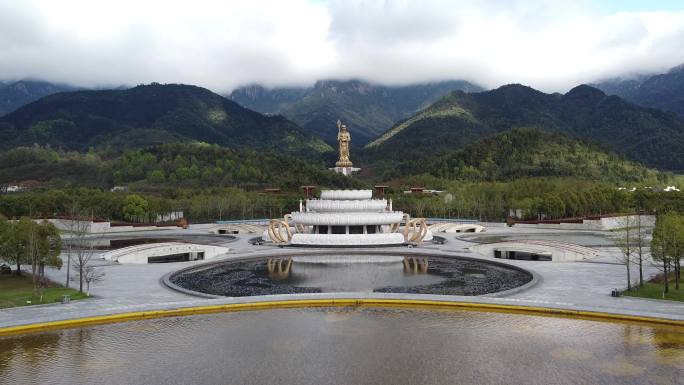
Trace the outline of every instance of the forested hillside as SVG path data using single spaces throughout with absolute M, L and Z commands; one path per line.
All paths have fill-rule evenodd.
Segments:
M 431 156 L 427 155 L 420 159 L 379 162 L 375 164 L 385 178 L 398 178 L 407 175 L 429 174 L 441 178 L 472 181 L 508 181 L 522 178 L 537 177 L 570 177 L 586 180 L 592 180 L 617 183 L 633 182 L 640 183 L 663 183 L 667 180 L 675 180 L 673 175 L 648 168 L 586 142 L 557 133 L 544 132 L 538 129 L 520 128 L 481 139 L 467 145 L 461 150 L 448 151 L 440 155 Z
M 321 188 L 370 188 L 378 182 L 388 183 L 396 207 L 417 216 L 453 216 L 503 221 L 511 209 L 522 209 L 528 217 L 541 213 L 552 218 L 601 214 L 626 210 L 683 206 L 676 198 L 682 193 L 657 192 L 666 185 L 684 187 L 680 176 L 646 167 L 632 159 L 674 170 L 680 163 L 682 122 L 673 114 L 637 107 L 584 85 L 564 95 L 549 95 L 518 85 L 481 93 L 453 92 L 409 119 L 399 123 L 365 150 L 352 150 L 352 159 L 364 172 L 347 178 L 327 170 L 334 163 L 332 148 L 283 117 L 267 117 L 203 89 L 191 86 L 154 84 L 126 90 L 69 92 L 46 97 L 0 119 L 0 184 L 30 180 L 34 188 L 27 192 L 0 195 L 0 214 L 10 217 L 25 215 L 48 216 L 63 214 L 75 202 L 101 218 L 126 220 L 122 207 L 132 194 L 147 202 L 146 219 L 171 210 L 183 210 L 190 221 L 210 221 L 219 219 L 277 217 L 296 208 L 302 185 L 315 185 Z M 412 185 L 447 190 L 440 196 L 407 195 L 401 192 Z M 263 194 L 263 188 L 282 188 L 282 194 Z M 639 186 L 637 194 L 617 188 Z M 125 186 L 124 191 L 110 192 L 112 186 Z
M 585 85 L 576 87 L 564 95 L 543 93 L 522 85 L 507 85 L 491 91 L 469 94 L 461 92 L 453 92 L 414 116 L 399 123 L 368 145 L 363 158 L 370 162 L 393 158 L 419 159 L 459 149 L 479 139 L 516 128 L 529 127 L 551 132 L 557 132 L 590 141 L 648 166 L 671 170 L 684 170 L 684 122 L 674 114 L 636 106 L 614 96 L 608 96 L 599 90 Z
M 86 153 L 57 151 L 53 149 L 36 147 L 21 147 L 0 153 L 0 183 L 21 180 L 35 180 L 49 186 L 85 186 L 109 188 L 115 185 L 129 185 L 135 188 L 152 191 L 167 188 L 233 187 L 251 190 L 275 187 L 287 190 L 296 190 L 303 184 L 315 184 L 335 186 L 340 188 L 354 186 L 356 181 L 327 170 L 320 161 L 304 161 L 292 156 L 246 150 L 233 149 L 204 143 L 171 143 L 140 149 L 127 150 L 122 154 L 110 154 L 91 151 Z
M 18 146 L 37 144 L 72 150 L 84 151 L 91 147 L 103 149 L 120 149 L 140 147 L 170 142 L 201 141 L 236 148 L 247 148 L 295 153 L 305 157 L 332 151 L 332 148 L 283 117 L 267 117 L 242 107 L 238 104 L 202 88 L 192 86 L 151 84 L 123 90 L 81 91 L 54 94 L 27 105 L 12 113 L 0 118 L 0 148 L 6 149 Z

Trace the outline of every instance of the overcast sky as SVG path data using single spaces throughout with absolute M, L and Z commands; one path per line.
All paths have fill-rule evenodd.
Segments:
M 579 0 L 401 1 L 316 1 L 312 0 L 188 1 L 105 0 L 61 1 L 0 0 L 0 79 L 36 78 L 82 86 L 132 85 L 152 82 L 197 84 L 221 93 L 254 82 L 268 86 L 305 85 L 324 78 L 358 78 L 381 84 L 402 84 L 449 79 L 466 79 L 488 88 L 510 83 L 521 83 L 546 91 L 565 91 L 580 83 L 639 72 L 660 72 L 684 62 L 684 1 Z

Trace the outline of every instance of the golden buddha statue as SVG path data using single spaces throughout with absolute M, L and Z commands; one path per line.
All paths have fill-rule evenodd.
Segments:
M 352 163 L 349 158 L 350 154 L 349 149 L 349 145 L 351 140 L 351 136 L 346 126 L 342 124 L 340 120 L 337 121 L 338 133 L 338 137 L 337 135 L 339 154 L 339 160 L 335 163 L 336 167 L 352 167 Z

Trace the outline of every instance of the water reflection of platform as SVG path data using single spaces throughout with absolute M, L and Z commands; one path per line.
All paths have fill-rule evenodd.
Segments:
M 404 257 L 368 256 L 364 261 L 363 256 L 338 256 L 318 259 L 311 259 L 311 262 L 301 262 L 294 258 L 291 273 L 287 279 L 294 285 L 304 287 L 313 287 L 318 288 L 323 292 L 371 292 L 382 287 L 410 287 L 434 285 L 446 280 L 446 278 L 428 273 L 426 269 L 412 269 L 406 270 L 404 263 Z

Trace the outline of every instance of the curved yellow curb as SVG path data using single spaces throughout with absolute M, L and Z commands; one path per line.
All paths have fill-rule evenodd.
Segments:
M 350 307 L 354 306 L 381 307 L 436 308 L 443 309 L 462 309 L 497 312 L 507 312 L 537 315 L 557 316 L 586 319 L 645 323 L 671 326 L 684 327 L 684 321 L 650 317 L 598 312 L 526 306 L 462 302 L 401 299 L 322 299 L 300 300 L 289 300 L 271 301 L 203 306 L 164 310 L 143 311 L 81 318 L 0 328 L 0 336 L 3 336 L 84 326 L 156 318 L 225 312 L 282 308 L 323 307 Z

